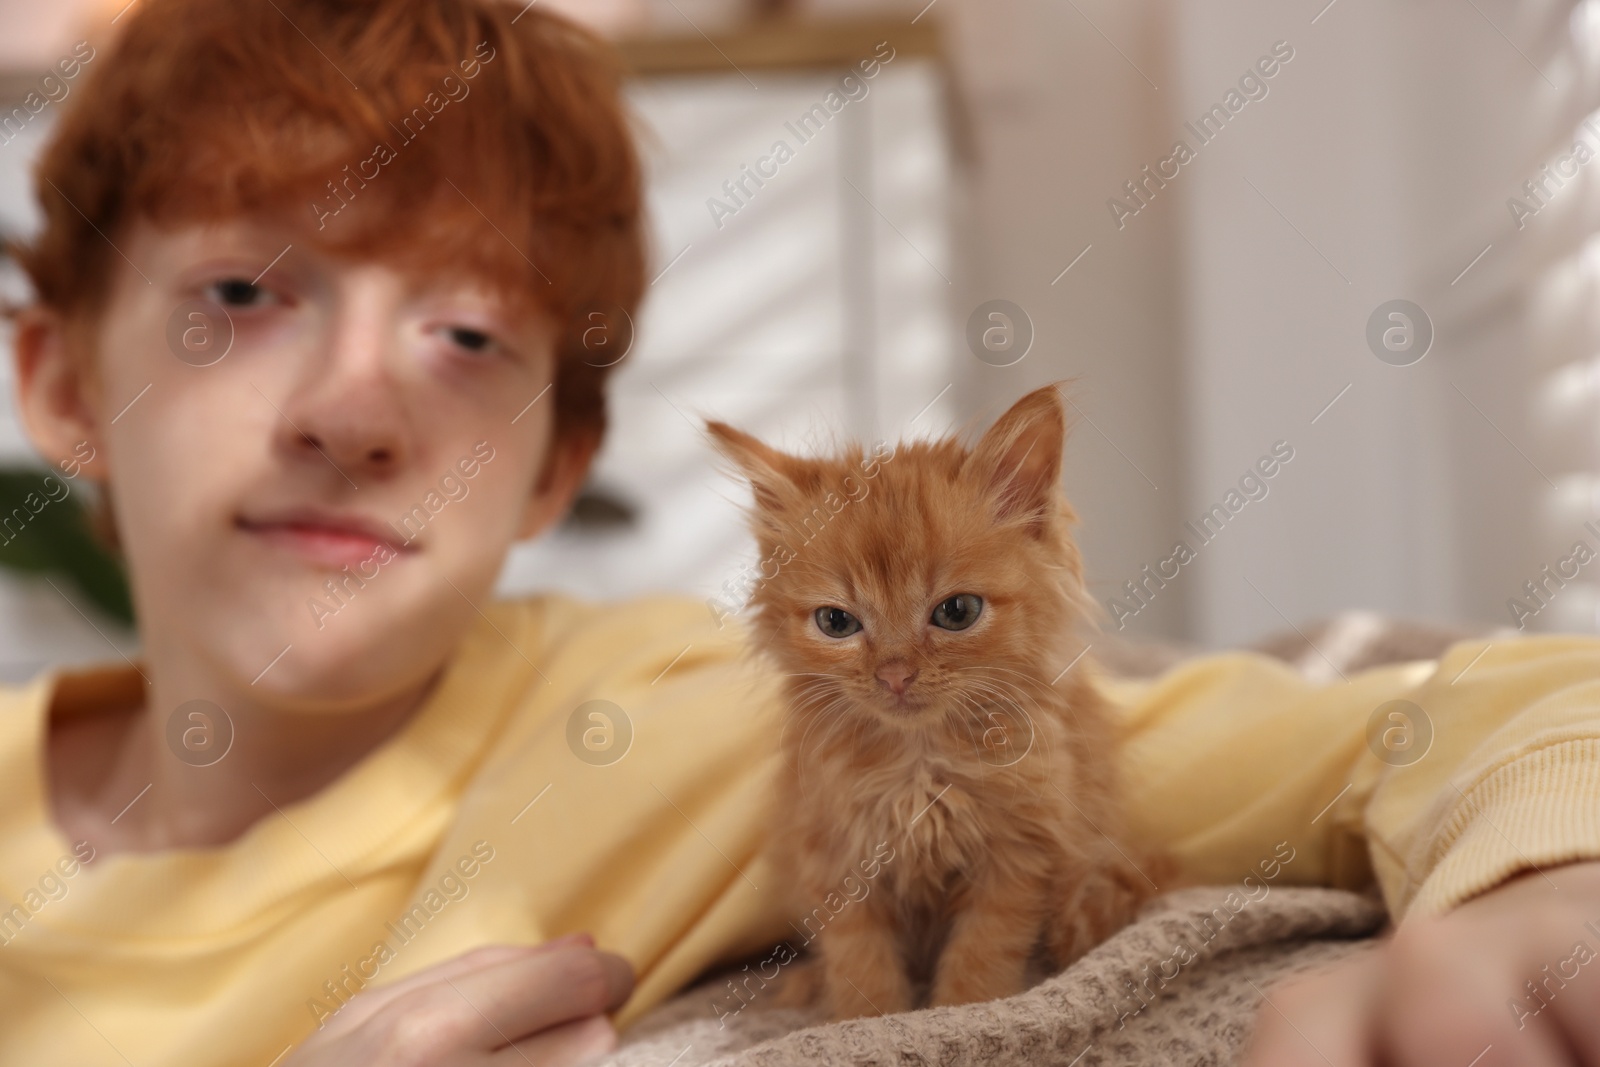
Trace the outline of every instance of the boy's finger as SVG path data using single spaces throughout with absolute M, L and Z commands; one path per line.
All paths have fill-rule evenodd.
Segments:
M 556 1026 L 616 1009 L 626 1000 L 633 988 L 633 968 L 623 957 L 571 943 L 488 967 L 449 980 L 449 986 L 473 1012 L 466 1021 L 477 1031 L 482 1049 L 496 1049 Z
M 1570 1067 L 1591 1060 L 1569 1058 L 1552 1019 L 1519 1029 L 1504 1008 L 1507 993 L 1515 991 L 1505 977 L 1510 971 L 1512 956 L 1500 956 L 1492 945 L 1485 960 L 1441 958 L 1436 971 L 1410 974 L 1402 981 L 1392 972 L 1381 1000 L 1377 1028 L 1376 1061 L 1387 1067 L 1427 1067 L 1436 1063 L 1474 1067 Z
M 429 984 L 455 978 L 474 970 L 524 956 L 535 950 L 531 946 L 493 945 L 480 948 L 438 964 L 391 984 L 363 991 L 340 1008 L 328 1025 L 346 1031 L 366 1021 L 397 998 Z
M 1345 961 L 1327 972 L 1285 985 L 1258 991 L 1264 995 L 1256 1017 L 1256 1026 L 1245 1062 L 1248 1067 L 1369 1067 L 1368 1049 L 1373 1027 L 1371 989 L 1380 965 L 1377 952 L 1366 952 L 1363 958 Z
M 1588 1067 L 1600 1067 L 1600 991 L 1587 984 L 1579 986 L 1559 991 L 1563 994 L 1551 1002 L 1540 1014 L 1548 1012 L 1554 1007 L 1557 1018 L 1553 1022 L 1560 1028 L 1562 1039 L 1579 1057 L 1578 1061 Z M 1587 974 L 1581 978 L 1593 980 Z
M 499 944 L 483 946 L 434 965 L 389 986 L 372 992 L 402 991 L 447 978 L 454 979 L 474 971 L 570 945 L 593 946 L 593 939 L 588 933 L 572 933 L 535 945 L 519 945 Z
M 542 1067 L 568 1067 L 614 1051 L 618 1043 L 615 1030 L 605 1016 L 594 1016 L 587 1019 L 566 1023 L 525 1039 L 498 1051 L 489 1060 L 496 1067 L 525 1067 L 530 1062 Z
M 334 1019 L 334 1024 L 346 1029 L 360 1024 L 397 998 L 425 985 L 446 980 L 455 980 L 471 972 L 558 948 L 564 945 L 593 945 L 592 937 L 586 933 L 571 933 L 536 946 L 500 944 L 483 946 L 429 967 L 392 984 L 364 991 L 339 1010 Z

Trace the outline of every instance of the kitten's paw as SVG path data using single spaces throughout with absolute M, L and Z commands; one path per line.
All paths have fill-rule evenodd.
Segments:
M 1051 955 L 1057 967 L 1063 969 L 1132 922 L 1143 905 L 1159 893 L 1171 888 L 1177 872 L 1176 865 L 1162 855 L 1153 852 L 1141 857 L 1142 862 L 1138 865 L 1122 860 L 1086 874 L 1064 890 L 1061 907 L 1053 917 L 1046 930 Z
M 824 986 L 822 970 L 819 961 L 814 958 L 804 958 L 791 963 L 783 969 L 781 976 L 768 991 L 767 1003 L 773 1008 L 809 1008 L 820 1004 L 824 998 Z
M 1023 992 L 1025 987 L 1020 977 L 992 972 L 961 971 L 951 968 L 940 973 L 936 979 L 929 1000 L 929 1006 L 934 1007 L 959 1005 L 1004 998 Z
M 1027 988 L 1028 952 L 1015 947 L 1007 947 L 993 939 L 955 938 L 941 954 L 937 962 L 929 1001 L 931 1006 L 949 1006 L 998 999 L 1018 994 Z
M 842 971 L 827 975 L 826 992 L 830 1013 L 835 1020 L 876 1016 L 908 1011 L 913 1007 L 909 985 L 903 975 L 872 975 L 861 973 L 846 975 Z

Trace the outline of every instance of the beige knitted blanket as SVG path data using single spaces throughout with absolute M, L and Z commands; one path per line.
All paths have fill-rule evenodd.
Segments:
M 1239 1062 L 1254 1019 L 1272 985 L 1287 977 L 1369 948 L 1388 918 L 1377 898 L 1329 889 L 1271 888 L 1240 906 L 1240 886 L 1180 889 L 1150 903 L 1137 921 L 1061 973 L 1012 998 L 954 1008 L 938 1008 L 830 1024 L 808 1011 L 774 1007 L 758 998 L 736 1014 L 729 1014 L 728 972 L 713 975 L 651 1012 L 625 1033 L 621 1049 L 600 1062 L 608 1067 L 784 1067 L 801 1064 L 961 1067 L 968 1065 L 1231 1065 Z M 1257 646 L 1311 674 L 1438 655 L 1464 634 L 1352 613 Z M 1127 675 L 1155 674 L 1180 656 L 1170 647 L 1107 647 L 1106 667 Z
M 780 1067 L 803 1064 L 965 1065 L 1220 1065 L 1237 1063 L 1262 996 L 1279 979 L 1360 951 L 1386 921 L 1382 906 L 1367 898 L 1336 890 L 1278 888 L 1240 910 L 1218 930 L 1212 917 L 1231 890 L 1209 887 L 1177 891 L 1154 902 L 1139 920 L 1058 975 L 1017 996 L 997 1001 L 822 1025 L 808 1012 L 762 1008 L 759 1000 L 719 1022 L 716 1008 L 727 1001 L 725 979 L 713 978 L 655 1010 L 624 1035 L 625 1046 L 602 1063 L 618 1067 L 693 1067 L 697 1065 Z

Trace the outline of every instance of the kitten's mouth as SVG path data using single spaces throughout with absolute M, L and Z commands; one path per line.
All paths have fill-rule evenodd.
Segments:
M 878 702 L 880 708 L 889 718 L 908 719 L 918 717 L 931 706 L 931 701 L 927 696 L 906 694 L 901 696 L 880 697 Z

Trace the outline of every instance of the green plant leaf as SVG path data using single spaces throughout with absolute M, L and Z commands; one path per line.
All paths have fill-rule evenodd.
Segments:
M 0 469 L 0 567 L 65 578 L 103 612 L 131 627 L 134 617 L 125 572 L 119 560 L 94 536 L 81 493 L 71 492 L 72 481 L 52 473 L 28 469 Z

